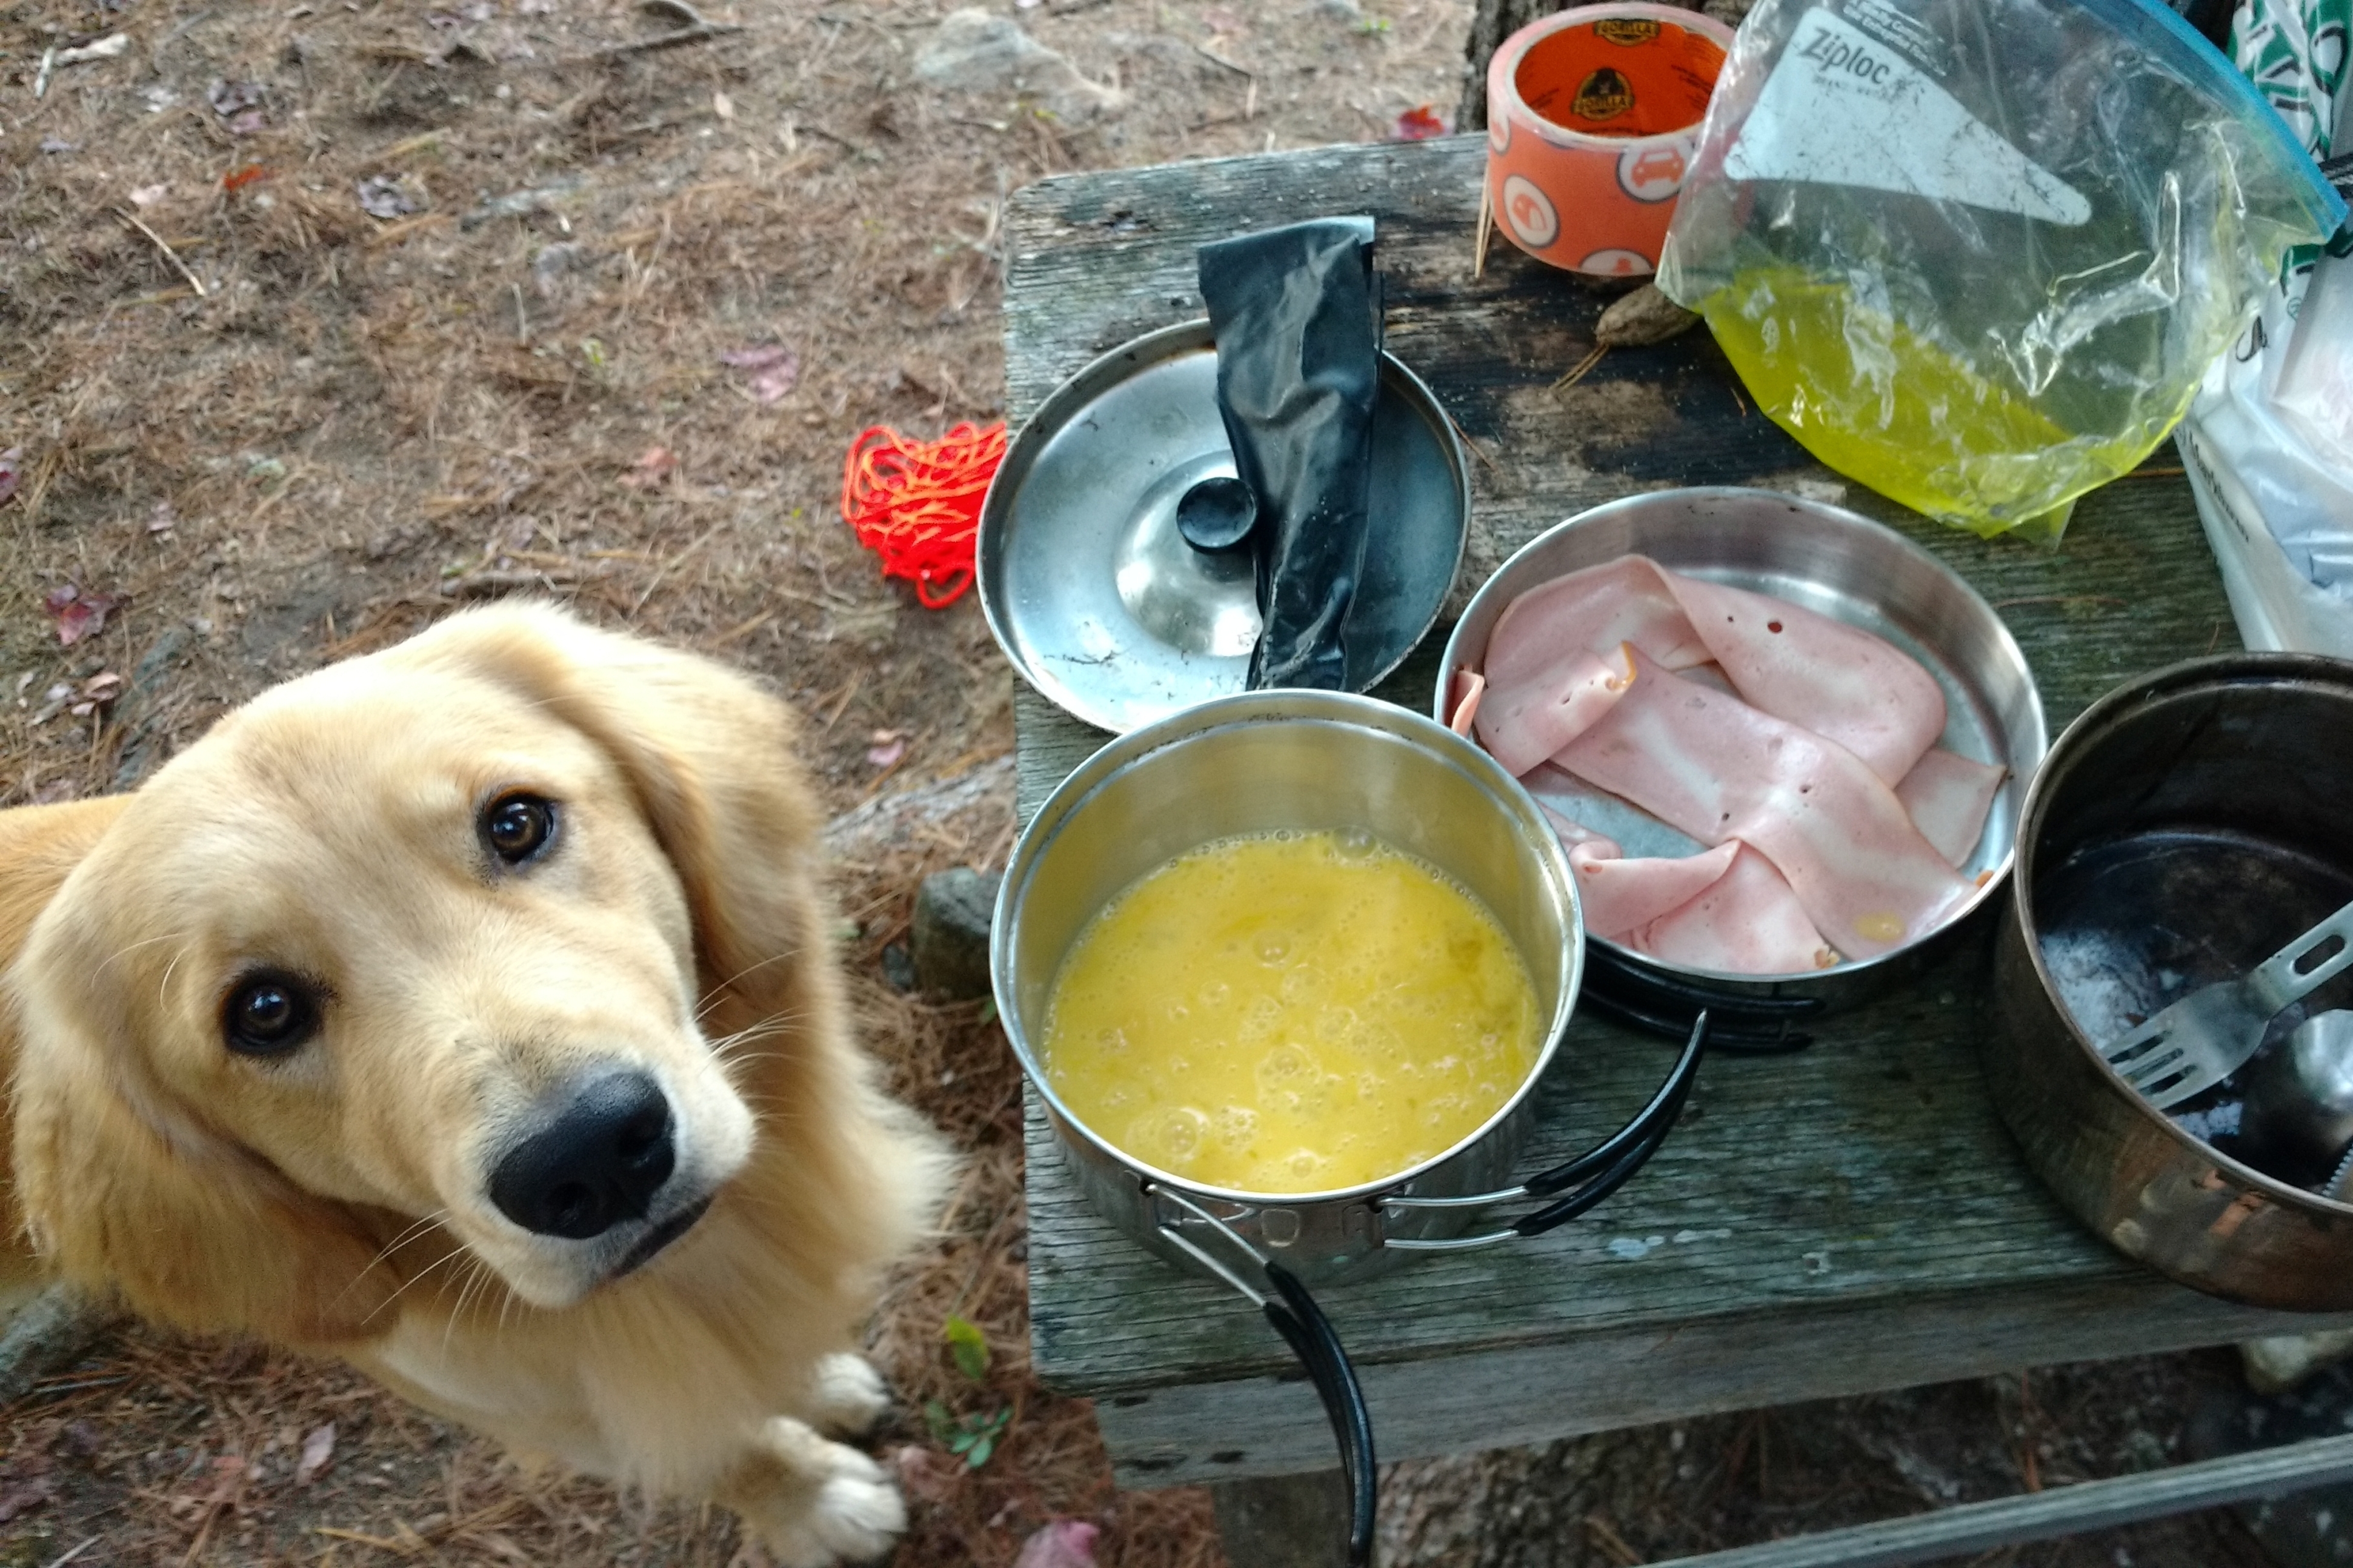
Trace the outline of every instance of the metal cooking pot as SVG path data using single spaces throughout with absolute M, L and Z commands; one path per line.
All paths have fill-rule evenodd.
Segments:
M 2016 894 L 1998 940 L 1990 1028 L 1980 1036 L 1989 1092 L 2030 1164 L 2078 1218 L 2121 1250 L 2196 1289 L 2256 1305 L 2284 1310 L 2353 1310 L 2353 1208 L 2266 1174 L 2228 1152 L 2249 1067 L 2168 1115 L 2131 1089 L 2094 1047 L 2201 985 L 2242 974 L 2353 895 L 2353 837 L 2346 831 L 2345 792 L 2353 749 L 2353 663 L 2306 655 L 2242 654 L 2190 661 L 2131 682 L 2094 704 L 2061 736 L 2027 795 L 2019 835 Z M 2344 1005 L 2353 979 L 2338 976 L 2274 1022 L 2275 1036 L 2293 1028 L 2298 1016 Z
M 1331 692 L 1283 690 L 1243 694 L 1200 704 L 1113 741 L 1074 772 L 1040 809 L 1017 845 L 999 893 L 991 941 L 994 988 L 1003 1026 L 1090 1200 L 1121 1230 L 1174 1264 L 1221 1279 L 1261 1304 L 1306 1365 L 1338 1433 L 1353 1493 L 1353 1551 L 1369 1551 L 1373 1482 L 1371 1436 L 1351 1369 L 1306 1288 L 1371 1277 L 1416 1251 L 1478 1247 L 1541 1232 L 1588 1210 L 1636 1172 L 1670 1131 L 1696 1071 L 1705 1025 L 1694 1030 L 1670 1079 L 1636 1119 L 1584 1157 L 1524 1183 L 1506 1184 L 1534 1115 L 1533 1090 L 1558 1053 L 1582 978 L 1584 942 L 1573 876 L 1555 837 L 1529 796 L 1485 753 L 1433 721 L 1376 700 Z M 1282 830 L 1362 830 L 1446 874 L 1486 905 L 1519 951 L 1535 985 L 1546 1036 L 1525 1079 L 1485 1123 L 1437 1156 L 1369 1184 L 1329 1192 L 1271 1194 L 1200 1185 L 1144 1163 L 1077 1118 L 1059 1099 L 1038 1058 L 1054 975 L 1084 926 L 1119 893 L 1150 871 L 1206 842 Z M 1483 1207 L 1520 1198 L 1537 1201 L 1535 1212 L 1466 1237 Z
M 1695 578 L 1777 596 L 1881 637 L 1915 659 L 1936 679 L 1947 704 L 1943 746 L 2010 769 L 1974 853 L 1959 869 L 1985 879 L 1976 895 L 1943 926 L 1883 956 L 1799 974 L 1758 977 L 1696 969 L 1592 938 L 1588 994 L 1592 1005 L 1632 1024 L 1680 1037 L 1702 1009 L 1713 1016 L 1712 1049 L 1757 1054 L 1805 1046 L 1805 1021 L 1881 995 L 1941 957 L 1972 915 L 1991 904 L 2009 871 L 2020 800 L 2048 744 L 2043 710 L 2027 661 L 1998 614 L 1955 572 L 1894 531 L 1842 509 L 1788 494 L 1713 486 L 1643 493 L 1593 508 L 1543 532 L 1514 554 L 1478 591 L 1448 641 L 1431 711 L 1441 722 L 1451 717 L 1455 672 L 1482 668 L 1489 637 L 1508 605 L 1523 593 L 1567 574 L 1637 552 Z M 1562 814 L 1620 840 L 1630 855 L 1687 855 L 1699 847 L 1619 798 L 1588 789 L 1565 775 L 1540 789 Z

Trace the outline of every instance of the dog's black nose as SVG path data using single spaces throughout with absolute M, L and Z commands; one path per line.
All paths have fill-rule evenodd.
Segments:
M 572 1085 L 554 1121 L 501 1157 L 491 1176 L 490 1194 L 498 1208 L 514 1222 L 537 1234 L 577 1239 L 597 1237 L 623 1219 L 644 1217 L 651 1196 L 670 1175 L 674 1163 L 670 1108 L 659 1086 L 643 1072 L 615 1072 Z

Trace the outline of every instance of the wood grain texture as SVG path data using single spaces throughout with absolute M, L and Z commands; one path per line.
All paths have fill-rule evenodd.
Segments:
M 1710 1060 L 1683 1125 L 1639 1180 L 1583 1222 L 1532 1243 L 1423 1259 L 1383 1279 L 1329 1293 L 1327 1307 L 1375 1390 L 1385 1458 L 1525 1441 L 1680 1415 L 2322 1326 L 2322 1320 L 2245 1310 L 2178 1289 L 2116 1255 L 2063 1214 L 2025 1170 L 1987 1101 L 1974 1057 L 1985 959 L 1982 924 L 1915 988 L 1831 1022 L 1814 1049 L 1791 1058 Z M 1831 474 L 1751 406 L 1706 332 L 1610 356 L 1574 389 L 1550 387 L 1588 348 L 1609 296 L 1498 246 L 1482 279 L 1470 277 L 1482 141 L 1464 137 L 1054 178 L 1017 195 L 1008 216 L 1007 346 L 1010 411 L 1018 421 L 1087 360 L 1143 331 L 1199 314 L 1193 249 L 1205 239 L 1319 215 L 1370 211 L 1378 220 L 1390 349 L 1429 382 L 1474 447 L 1472 536 L 1454 609 L 1511 550 L 1567 515 L 1633 492 L 1693 484 L 1750 484 L 1834 500 L 1891 524 L 1950 564 L 1996 605 L 2033 665 L 2053 731 L 2124 679 L 2238 640 L 2183 479 L 2138 474 L 2084 499 L 2062 549 L 1978 539 L 1922 519 Z M 1328 1435 L 1277 1339 L 1246 1302 L 1164 1266 L 1102 1225 L 1079 1196 L 1033 1104 L 1029 1136 L 1033 1330 L 1039 1371 L 1060 1388 L 1104 1396 L 1103 1425 L 1124 1480 L 1166 1483 L 1328 1466 Z M 1580 1016 L 1546 1087 L 1529 1170 L 1576 1152 L 1637 1108 L 1670 1064 L 1662 1043 Z M 1025 820 L 1068 770 L 1106 739 L 1018 688 L 1019 804 Z M 1382 693 L 1426 711 L 1442 628 Z

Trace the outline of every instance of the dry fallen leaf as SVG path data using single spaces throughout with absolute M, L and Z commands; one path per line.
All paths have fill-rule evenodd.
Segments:
M 296 1486 L 306 1486 L 323 1469 L 332 1458 L 336 1437 L 336 1426 L 331 1421 L 315 1428 L 304 1437 L 294 1473 Z
M 1093 1523 L 1073 1520 L 1055 1520 L 1031 1535 L 1023 1544 L 1013 1568 L 1097 1568 L 1092 1547 L 1101 1529 Z
M 786 345 L 769 345 L 725 352 L 719 356 L 723 363 L 753 373 L 749 386 L 756 401 L 765 405 L 781 401 L 796 386 L 800 367 L 798 353 Z
M 903 1444 L 887 1453 L 886 1461 L 906 1492 L 927 1502 L 939 1503 L 947 1500 L 968 1468 L 941 1450 L 929 1445 Z
M 121 603 L 116 597 L 82 592 L 76 584 L 68 584 L 53 589 L 44 596 L 43 605 L 56 630 L 61 647 L 69 647 L 102 630 L 107 615 Z
M 655 447 L 648 450 L 620 479 L 624 485 L 641 489 L 655 488 L 668 479 L 677 469 L 679 461 L 675 454 L 665 447 Z
M 1395 139 L 1405 141 L 1418 141 L 1444 135 L 1450 131 L 1446 121 L 1435 111 L 1434 104 L 1424 103 L 1406 110 L 1398 116 L 1396 126 Z

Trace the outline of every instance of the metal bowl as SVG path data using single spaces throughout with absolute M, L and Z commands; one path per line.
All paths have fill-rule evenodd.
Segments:
M 1122 733 L 1207 699 L 1243 691 L 1260 623 L 1250 554 L 1198 552 L 1177 531 L 1176 503 L 1197 481 L 1236 472 L 1217 401 L 1215 343 L 1206 319 L 1151 332 L 1094 361 L 1053 393 L 1015 437 L 986 498 L 977 532 L 978 579 L 984 615 L 1008 659 L 1039 693 L 1086 723 Z M 1385 352 L 1371 442 L 1370 531 L 1363 581 L 1346 623 L 1347 687 L 1362 692 L 1389 675 L 1436 622 L 1462 556 L 1471 504 L 1467 462 L 1451 421 L 1425 384 Z
M 1988 1086 L 2028 1163 L 2078 1219 L 2122 1251 L 2200 1290 L 2261 1306 L 2302 1310 L 2353 1310 L 2353 1206 L 2297 1188 L 2222 1152 L 2221 1116 L 2245 1090 L 2238 1074 L 2180 1109 L 2215 1134 L 2210 1142 L 2134 1091 L 2094 1047 L 2205 984 L 2242 974 L 2353 894 L 2353 840 L 2344 824 L 2347 759 L 2353 756 L 2353 664 L 2308 655 L 2239 654 L 2192 661 L 2136 680 L 2095 702 L 2063 735 L 2025 797 L 2013 915 L 2003 921 L 1996 953 L 1992 1027 L 1979 1034 Z M 2341 975 L 2300 1005 L 2307 1012 L 2341 1005 L 2353 982 Z
M 1552 832 L 1527 796 L 1485 752 L 1418 715 L 1369 697 L 1285 689 L 1245 694 L 1201 704 L 1107 745 L 1071 774 L 1039 811 L 1016 847 L 1001 886 L 992 936 L 993 984 L 1004 1028 L 1090 1198 L 1119 1228 L 1184 1268 L 1197 1265 L 1161 1237 L 1163 1224 L 1188 1223 L 1155 1192 L 1170 1188 L 1206 1206 L 1312 1285 L 1361 1278 L 1390 1267 L 1402 1256 L 1386 1242 L 1455 1236 L 1479 1217 L 1473 1207 L 1382 1209 L 1384 1196 L 1454 1197 L 1498 1187 L 1509 1174 L 1534 1113 L 1530 1096 L 1558 1048 L 1579 990 L 1585 949 L 1573 876 Z M 1511 1097 L 1478 1129 L 1429 1161 L 1356 1187 L 1320 1193 L 1268 1194 L 1216 1187 L 1174 1176 L 1133 1157 L 1064 1106 L 1038 1059 L 1054 974 L 1089 920 L 1132 883 L 1181 854 L 1218 839 L 1283 829 L 1361 829 L 1451 876 L 1493 912 L 1527 965 L 1546 1033 L 1534 1064 Z
M 2042 703 L 2025 658 L 2000 617 L 1970 586 L 1932 556 L 1891 530 L 1842 509 L 1775 492 L 1733 488 L 1698 488 L 1647 493 L 1594 508 L 1543 533 L 1514 555 L 1477 593 L 1446 647 L 1432 712 L 1444 721 L 1456 671 L 1481 669 L 1489 636 L 1507 605 L 1523 592 L 1568 573 L 1637 552 L 1696 578 L 1770 595 L 1876 634 L 1914 658 L 1936 679 L 1948 705 L 1942 746 L 2010 769 L 1964 876 L 1987 875 L 1985 885 L 1940 928 L 1878 957 L 1795 974 L 1759 976 L 1704 970 L 1662 961 L 1594 936 L 1596 999 L 1615 979 L 1630 984 L 1638 1002 L 1669 1006 L 1668 1025 L 1689 1022 L 1672 1004 L 1717 1005 L 1729 1016 L 1769 1017 L 1774 1004 L 1797 1004 L 1811 1014 L 1860 1002 L 1922 967 L 1972 913 L 1992 900 L 2011 866 L 2020 801 L 2049 743 Z M 1703 847 L 1625 801 L 1561 776 L 1538 781 L 1538 796 L 1569 817 L 1618 840 L 1629 855 L 1691 855 Z

